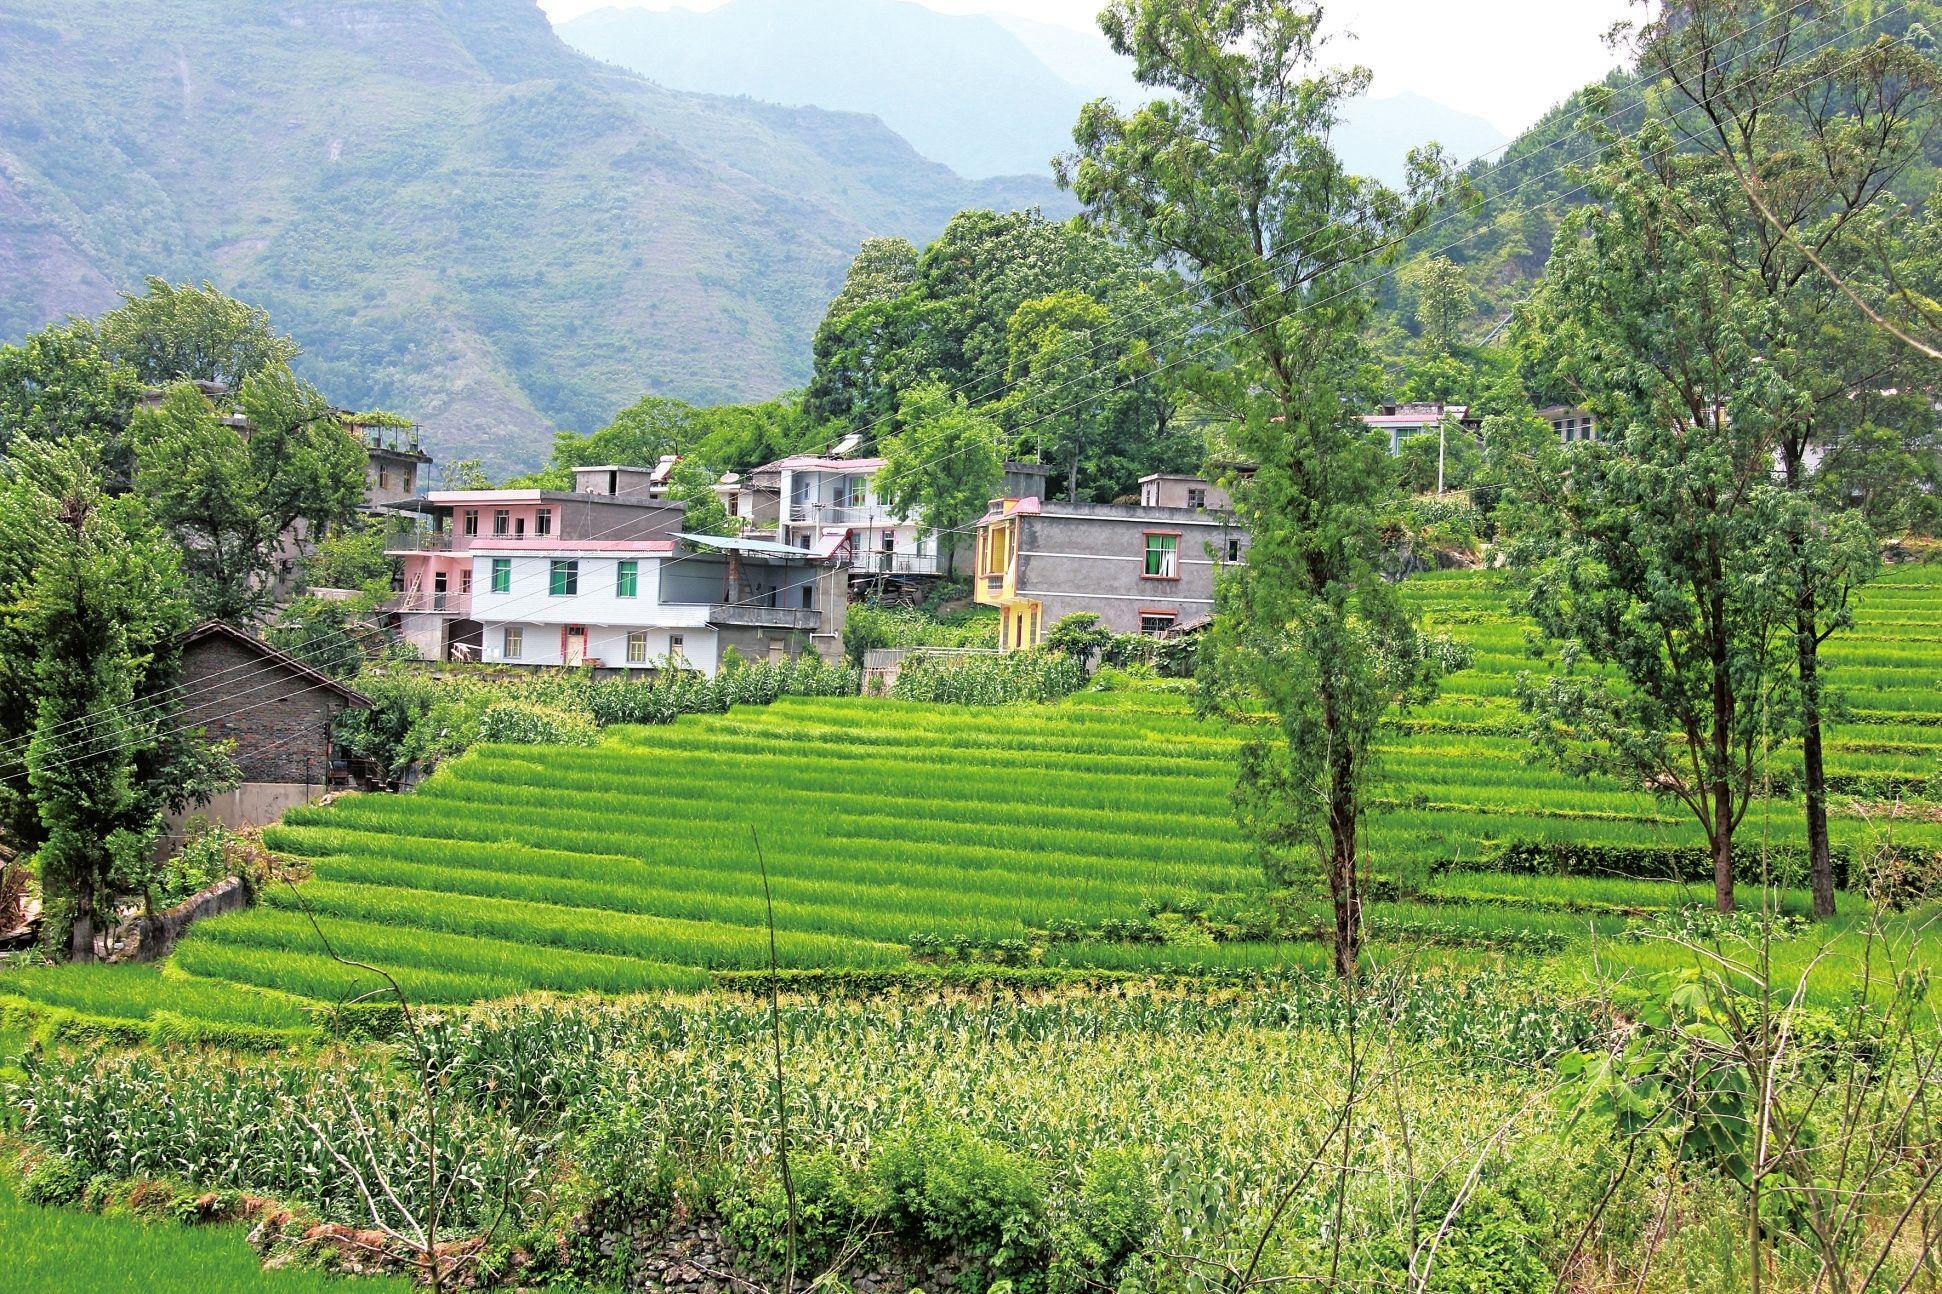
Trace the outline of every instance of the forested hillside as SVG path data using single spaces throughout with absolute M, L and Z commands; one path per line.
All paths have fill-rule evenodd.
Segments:
M 928 239 L 960 208 L 1060 202 L 1049 182 L 966 183 L 869 118 L 672 92 L 579 56 L 559 42 L 531 0 L 0 0 L 0 296 L 0 337 L 14 338 L 67 313 L 97 313 L 148 274 L 214 283 L 269 308 L 304 347 L 300 371 L 343 405 L 392 407 L 421 421 L 440 456 L 477 455 L 499 470 L 536 464 L 554 426 L 595 428 L 646 389 L 707 401 L 771 395 L 809 376 L 811 335 L 862 239 L 879 234 Z

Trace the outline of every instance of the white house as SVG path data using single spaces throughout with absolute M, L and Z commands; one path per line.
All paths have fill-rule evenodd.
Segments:
M 792 548 L 817 550 L 834 537 L 847 538 L 852 572 L 891 575 L 931 575 L 941 573 L 935 536 L 920 537 L 915 519 L 893 512 L 879 496 L 875 479 L 885 460 L 845 456 L 841 444 L 830 456 L 795 455 L 757 467 L 744 478 L 730 474 L 717 485 L 717 493 L 730 515 L 744 519 L 746 536 L 767 537 Z

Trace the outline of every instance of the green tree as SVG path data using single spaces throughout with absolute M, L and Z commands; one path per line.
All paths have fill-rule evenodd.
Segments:
M 363 495 L 366 463 L 362 448 L 345 430 L 338 415 L 319 394 L 280 365 L 244 378 L 237 406 L 247 423 L 246 430 L 227 426 L 218 409 L 194 385 L 172 385 L 158 406 L 136 412 L 130 433 L 137 452 L 137 487 L 182 546 L 193 607 L 204 617 L 240 622 L 255 616 L 275 598 L 279 577 L 321 536 L 353 517 Z
M 448 491 L 465 491 L 484 490 L 492 488 L 492 481 L 477 458 L 462 458 L 448 461 L 440 465 L 439 474 L 441 488 Z
M 123 293 L 124 305 L 101 318 L 98 333 L 103 354 L 131 368 L 142 382 L 157 386 L 184 380 L 217 382 L 235 392 L 252 375 L 291 364 L 300 352 L 295 342 L 274 329 L 266 311 L 228 297 L 206 282 L 199 286 L 171 284 L 162 278 L 150 276 L 141 295 Z
M 1398 276 L 1402 292 L 1412 302 L 1420 340 L 1434 352 L 1448 352 L 1458 344 L 1461 327 L 1471 317 L 1474 292 L 1462 268 L 1446 256 L 1418 256 L 1404 266 Z
M 1094 464 L 1131 393 L 1115 389 L 1121 368 L 1109 340 L 1110 314 L 1104 306 L 1080 292 L 1063 292 L 1027 300 L 1013 313 L 1008 325 L 1009 380 L 1013 386 L 1014 419 L 1039 460 L 1062 468 L 1068 499 L 1079 500 L 1082 475 Z
M 877 476 L 878 493 L 892 513 L 916 518 L 921 533 L 936 536 L 945 570 L 951 569 L 962 533 L 985 509 L 1003 482 L 1002 432 L 994 421 L 970 407 L 962 396 L 951 396 L 940 383 L 927 383 L 905 393 L 899 410 L 898 429 L 880 446 L 884 464 Z
M 174 685 L 178 637 L 191 621 L 177 554 L 136 496 L 111 497 L 103 488 L 97 448 L 87 442 L 22 442 L 8 462 L 0 494 L 0 730 L 0 817 L 15 844 L 36 850 L 47 909 L 44 940 L 54 955 L 92 956 L 95 915 L 109 892 L 142 892 L 148 883 L 150 850 L 162 813 L 198 802 L 234 779 L 234 769 L 222 753 L 206 748 L 178 710 Z
M 1763 363 L 1781 375 L 1800 397 L 1774 425 L 1774 444 L 1789 492 L 1786 569 L 1792 578 L 1794 663 L 1800 718 L 1806 828 L 1816 914 L 1834 915 L 1822 723 L 1830 700 L 1820 646 L 1848 624 L 1851 594 L 1877 570 L 1876 538 L 1830 484 L 1871 476 L 1877 505 L 1892 480 L 1906 505 L 1922 487 L 1896 467 L 1916 442 L 1928 442 L 1934 422 L 1926 398 L 1909 398 L 1933 363 L 1878 329 L 1826 270 L 1863 285 L 1876 300 L 1886 299 L 1893 272 L 1877 255 L 1912 218 L 1894 191 L 1934 140 L 1934 95 L 1942 74 L 1911 38 L 1883 38 L 1858 51 L 1848 33 L 1856 17 L 1843 5 L 1770 0 L 1683 0 L 1637 30 L 1633 49 L 1641 68 L 1659 79 L 1652 105 L 1683 113 L 1681 157 L 1664 161 L 1663 170 L 1696 180 L 1689 219 L 1712 233 L 1715 269 L 1763 307 L 1757 344 Z M 1839 443 L 1843 471 L 1818 474 L 1811 458 Z M 1898 400 L 1857 399 L 1888 388 L 1909 393 Z M 1871 452 L 1889 456 L 1877 470 L 1861 461 Z M 1903 436 L 1879 436 L 1883 414 Z
M 1606 427 L 1609 441 L 1565 448 L 1552 444 L 1519 472 L 1511 514 L 1511 559 L 1526 588 L 1525 607 L 1563 655 L 1550 678 L 1521 678 L 1518 698 L 1535 720 L 1534 735 L 1561 767 L 1620 778 L 1686 805 L 1709 838 L 1719 911 L 1734 910 L 1733 838 L 1760 786 L 1768 742 L 1786 737 L 1791 716 L 1785 685 L 1791 671 L 1783 635 L 1791 601 L 1784 538 L 1796 519 L 1785 491 L 1771 484 L 1776 435 L 1801 404 L 1800 392 L 1760 353 L 1771 315 L 1760 296 L 1717 272 L 1727 234 L 1700 216 L 1719 195 L 1720 176 L 1688 176 L 1670 126 L 1651 121 L 1635 141 L 1611 139 L 1589 185 L 1593 203 L 1565 221 L 1543 285 L 1518 324 L 1531 349 Z
M 1336 971 L 1353 976 L 1361 942 L 1361 828 L 1376 770 L 1376 734 L 1387 713 L 1433 690 L 1443 658 L 1421 639 L 1394 591 L 1378 574 L 1379 512 L 1393 488 L 1387 461 L 1355 415 L 1370 401 L 1359 335 L 1370 304 L 1357 282 L 1370 260 L 1421 217 L 1421 208 L 1379 185 L 1348 174 L 1328 143 L 1342 103 L 1367 88 L 1367 71 L 1316 69 L 1320 8 L 1292 0 L 1112 0 L 1099 21 L 1116 51 L 1134 59 L 1139 80 L 1168 96 L 1126 116 L 1105 100 L 1086 107 L 1075 132 L 1077 151 L 1059 165 L 1090 219 L 1121 232 L 1141 255 L 1182 265 L 1229 320 L 1225 364 L 1194 371 L 1193 394 L 1232 426 L 1227 455 L 1253 465 L 1251 474 L 1229 476 L 1235 506 L 1254 536 L 1248 562 L 1223 577 L 1207 681 L 1214 699 L 1270 711 L 1274 736 L 1248 742 L 1235 795 L 1241 822 L 1279 878 L 1302 853 L 1319 858 L 1334 902 Z M 1433 159 L 1418 157 L 1412 167 L 1418 182 L 1431 179 Z
M 142 384 L 133 369 L 103 355 L 93 325 L 77 320 L 44 328 L 15 344 L 0 346 L 0 454 L 19 438 L 43 441 L 85 437 L 101 445 L 110 468 L 125 483 L 131 464 L 125 441 L 126 426 Z
M 308 589 L 357 590 L 376 602 L 389 596 L 397 567 L 395 560 L 385 555 L 390 532 L 385 522 L 374 518 L 363 518 L 335 529 L 318 541 L 303 561 L 303 585 Z

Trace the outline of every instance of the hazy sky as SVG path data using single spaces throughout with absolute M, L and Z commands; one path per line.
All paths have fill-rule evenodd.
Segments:
M 1355 33 L 1355 41 L 1337 43 L 1336 61 L 1365 63 L 1376 72 L 1375 93 L 1387 95 L 1409 90 L 1491 121 L 1507 134 L 1517 133 L 1577 87 L 1601 77 L 1615 61 L 1601 39 L 1612 23 L 1641 11 L 1631 0 L 1337 0 L 1327 6 L 1333 26 Z M 1100 0 L 916 0 L 935 10 L 958 13 L 1002 12 L 1089 30 Z M 556 21 L 609 5 L 702 9 L 714 8 L 726 0 L 539 0 Z

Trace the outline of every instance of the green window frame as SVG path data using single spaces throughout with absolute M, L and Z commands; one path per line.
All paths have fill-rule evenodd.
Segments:
M 553 559 L 550 563 L 550 574 L 549 589 L 552 597 L 576 596 L 578 592 L 578 561 L 569 559 Z
M 511 578 L 511 558 L 493 558 L 491 564 L 490 588 L 493 594 L 505 594 L 510 592 Z
M 634 560 L 622 560 L 617 563 L 616 586 L 616 596 L 620 598 L 634 598 L 638 596 L 638 562 Z

